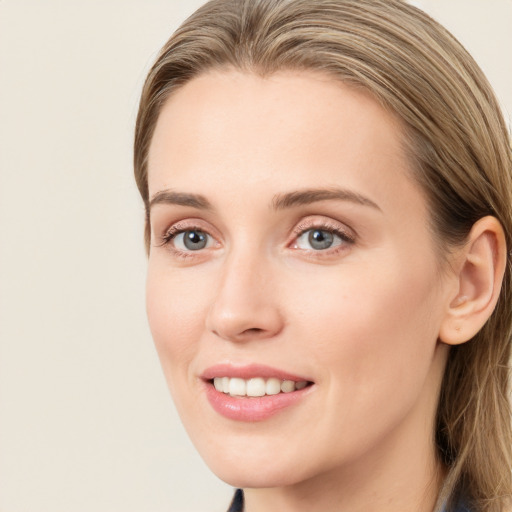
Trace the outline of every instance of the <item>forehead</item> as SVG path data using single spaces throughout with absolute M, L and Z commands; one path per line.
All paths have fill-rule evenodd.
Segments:
M 237 190 L 257 191 L 260 185 L 272 183 L 276 189 L 285 189 L 316 186 L 340 186 L 361 189 L 371 196 L 385 189 L 391 193 L 380 200 L 393 202 L 393 196 L 414 189 L 416 196 L 420 193 L 410 176 L 410 164 L 403 147 L 403 127 L 401 121 L 364 91 L 357 90 L 321 73 L 286 71 L 263 78 L 254 74 L 226 70 L 208 72 L 192 80 L 173 94 L 162 108 L 149 152 L 149 182 L 150 196 L 165 188 L 190 188 L 191 184 L 212 193 L 212 187 L 231 185 Z

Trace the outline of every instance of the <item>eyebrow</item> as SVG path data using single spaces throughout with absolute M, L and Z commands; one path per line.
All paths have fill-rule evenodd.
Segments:
M 213 209 L 211 204 L 204 196 L 197 194 L 178 192 L 167 189 L 157 192 L 151 199 L 149 203 L 149 209 L 156 204 L 170 204 L 174 205 L 187 206 L 203 210 L 211 210 Z
M 289 192 L 275 195 L 271 203 L 272 210 L 281 210 L 328 200 L 340 200 L 371 207 L 372 208 L 381 211 L 381 208 L 374 202 L 368 198 L 351 190 L 338 188 L 323 188 L 319 189 L 308 189 Z M 168 189 L 157 192 L 151 199 L 149 205 L 149 209 L 156 204 L 169 204 L 174 205 L 187 206 L 202 210 L 213 210 L 213 206 L 205 196 L 198 194 L 178 192 Z
M 338 188 L 307 189 L 276 195 L 271 203 L 274 210 L 280 210 L 327 200 L 339 200 L 346 201 L 370 207 L 380 211 L 382 210 L 375 202 L 364 196 L 351 190 Z

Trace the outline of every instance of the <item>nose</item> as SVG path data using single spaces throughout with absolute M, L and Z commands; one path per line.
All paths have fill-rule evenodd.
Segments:
M 284 324 L 278 301 L 273 274 L 270 263 L 262 258 L 256 258 L 242 253 L 230 255 L 225 261 L 217 282 L 217 289 L 206 319 L 206 328 L 215 335 L 225 340 L 237 342 L 272 338 L 282 330 Z

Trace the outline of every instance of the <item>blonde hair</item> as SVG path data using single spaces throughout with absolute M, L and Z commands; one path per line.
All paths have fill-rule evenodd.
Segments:
M 507 130 L 492 89 L 476 63 L 452 35 L 423 12 L 399 0 L 212 0 L 197 11 L 182 25 L 163 48 L 145 81 L 136 125 L 134 160 L 136 182 L 146 206 L 146 245 L 149 251 L 149 205 L 147 171 L 148 150 L 161 108 L 171 93 L 199 74 L 211 69 L 231 67 L 265 76 L 282 69 L 322 71 L 339 80 L 370 92 L 381 104 L 399 116 L 407 127 L 406 146 L 412 159 L 415 177 L 421 185 L 429 202 L 433 231 L 439 247 L 445 254 L 449 248 L 464 243 L 474 222 L 488 214 L 497 217 L 504 229 L 508 248 L 512 247 L 512 158 Z M 437 412 L 436 435 L 439 457 L 450 468 L 441 497 L 450 511 L 462 496 L 476 511 L 495 512 L 504 510 L 512 495 L 512 442 L 509 399 L 509 364 L 512 328 L 512 265 L 509 253 L 504 281 L 497 307 L 485 326 L 470 342 L 452 348 L 446 368 Z

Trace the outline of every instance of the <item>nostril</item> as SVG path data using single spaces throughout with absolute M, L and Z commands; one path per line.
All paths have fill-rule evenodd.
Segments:
M 243 334 L 256 334 L 264 331 L 263 329 L 259 328 L 250 328 L 243 331 L 242 335 Z

